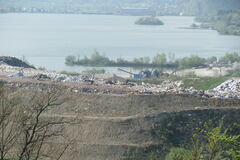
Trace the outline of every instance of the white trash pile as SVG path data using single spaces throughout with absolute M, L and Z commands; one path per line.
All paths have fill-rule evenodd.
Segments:
M 240 80 L 234 79 L 230 79 L 221 84 L 215 88 L 214 89 L 203 91 L 205 90 L 197 90 L 191 87 L 192 88 L 182 88 L 181 85 L 182 84 L 181 81 L 167 81 L 160 85 L 148 84 L 136 85 L 132 87 L 130 87 L 134 90 L 144 94 L 156 94 L 166 92 L 164 93 L 169 93 L 182 94 L 187 93 L 185 94 L 197 95 L 206 98 L 240 98 Z
M 208 90 L 207 93 L 208 94 L 213 97 L 220 98 L 240 98 L 240 80 L 236 79 L 231 79 L 229 80 L 228 80 L 221 84 L 215 88 L 211 90 Z
M 151 84 L 144 84 L 144 83 L 140 85 L 138 85 L 136 84 L 131 87 L 131 89 L 140 93 L 145 94 L 157 94 L 165 92 L 168 93 L 179 93 L 180 91 L 180 87 L 182 83 L 181 81 L 166 81 L 168 80 L 164 81 L 161 85 Z
M 30 68 L 15 67 L 3 64 L 1 64 L 0 67 L 0 75 L 5 75 L 5 76 L 18 78 L 19 77 L 34 78 L 40 80 L 45 80 L 49 79 L 60 82 L 81 82 L 83 81 L 83 77 L 81 76 L 73 76 L 59 73 L 59 72 L 54 71 L 38 70 Z

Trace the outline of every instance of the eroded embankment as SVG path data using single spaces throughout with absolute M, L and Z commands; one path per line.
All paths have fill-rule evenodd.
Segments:
M 176 112 L 186 110 L 194 110 L 214 108 L 232 108 L 239 107 L 240 103 L 240 99 L 224 99 L 208 98 L 204 98 L 187 94 L 173 94 L 151 95 L 109 95 L 87 94 L 74 94 L 70 92 L 63 92 L 61 99 L 66 99 L 67 103 L 53 110 L 54 113 L 62 113 L 83 115 L 103 117 L 117 117 L 138 116 L 149 115 L 158 113 L 163 112 Z
M 82 118 L 79 123 L 68 127 L 68 134 L 76 138 L 74 152 L 66 155 L 67 157 L 71 155 L 73 159 L 106 160 L 104 159 L 118 160 L 128 158 L 139 160 L 140 159 L 145 160 L 151 152 L 157 152 L 164 157 L 164 154 L 173 146 L 181 146 L 190 142 L 192 134 L 195 130 L 195 128 L 202 127 L 204 123 L 210 120 L 217 122 L 225 115 L 224 126 L 230 127 L 234 123 L 240 123 L 240 109 L 205 109 L 203 110 L 192 110 L 177 112 L 165 113 L 161 113 L 153 115 L 142 116 L 124 120 L 122 119 L 114 120 L 100 119 L 102 118 L 86 119 Z
M 240 123 L 240 99 L 222 99 L 202 98 L 197 96 L 176 94 L 152 95 L 107 95 L 89 94 L 73 93 L 66 90 L 62 90 L 59 99 L 65 102 L 61 105 L 53 108 L 43 116 L 50 117 L 60 117 L 68 119 L 76 119 L 76 123 L 66 126 L 66 136 L 76 138 L 74 142 L 74 146 L 66 152 L 65 159 L 78 160 L 118 160 L 127 158 L 139 160 L 145 160 L 151 151 L 157 152 L 163 156 L 173 146 L 177 146 L 188 143 L 192 134 L 197 127 L 202 127 L 204 123 L 210 120 L 216 122 L 224 116 L 224 126 L 230 127 L 234 123 Z M 31 90 L 22 89 L 18 91 L 23 97 L 27 97 L 34 92 Z M 61 142 L 56 142 L 60 144 Z

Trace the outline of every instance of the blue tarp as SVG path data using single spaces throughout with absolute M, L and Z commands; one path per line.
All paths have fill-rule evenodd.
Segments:
M 142 74 L 133 74 L 133 77 L 136 78 L 142 78 Z

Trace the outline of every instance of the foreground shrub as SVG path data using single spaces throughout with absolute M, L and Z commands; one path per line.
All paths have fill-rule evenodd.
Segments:
M 166 156 L 166 160 L 189 160 L 189 159 L 191 156 L 191 152 L 183 148 L 173 148 L 169 151 L 171 152 Z
M 230 134 L 228 129 L 223 130 L 223 118 L 219 123 L 217 127 L 212 127 L 214 126 L 212 121 L 210 121 L 204 125 L 204 129 L 196 129 L 199 131 L 198 133 L 193 135 L 191 149 L 188 150 L 183 148 L 175 148 L 171 149 L 170 153 L 166 156 L 166 160 L 239 160 L 240 158 L 240 135 L 234 135 Z M 239 128 L 240 124 L 234 124 Z

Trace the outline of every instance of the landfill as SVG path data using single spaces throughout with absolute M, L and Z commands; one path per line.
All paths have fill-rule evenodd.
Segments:
M 229 80 L 228 80 L 221 84 L 215 88 L 211 90 L 209 90 L 208 89 L 207 94 L 213 97 L 220 98 L 240 98 L 240 80 L 238 79 L 231 79 Z
M 3 76 L 11 78 L 16 78 L 41 81 L 47 81 L 58 82 L 62 85 L 68 84 L 70 82 L 75 87 L 71 87 L 73 92 L 89 92 L 87 93 L 96 92 L 100 92 L 103 94 L 114 94 L 113 90 L 118 90 L 117 94 L 125 94 L 144 95 L 155 94 L 153 95 L 164 94 L 188 94 L 200 96 L 206 98 L 240 98 L 240 79 L 231 79 L 221 84 L 215 88 L 210 90 L 197 90 L 191 87 L 189 88 L 183 88 L 181 81 L 166 80 L 160 85 L 145 83 L 139 84 L 127 81 L 120 80 L 122 81 L 115 80 L 91 78 L 85 75 L 69 75 L 60 73 L 55 71 L 39 70 L 31 68 L 14 67 L 4 64 L 0 64 L 0 76 Z M 20 86 L 27 86 L 27 84 L 23 85 L 17 85 Z M 83 86 L 87 83 L 87 87 Z
M 14 78 L 20 77 L 31 78 L 39 80 L 52 80 L 60 82 L 79 82 L 83 81 L 83 80 L 82 76 L 72 76 L 60 73 L 55 71 L 39 70 L 31 68 L 16 67 L 4 64 L 0 64 L 0 75 L 4 75 L 10 77 L 16 77 Z

